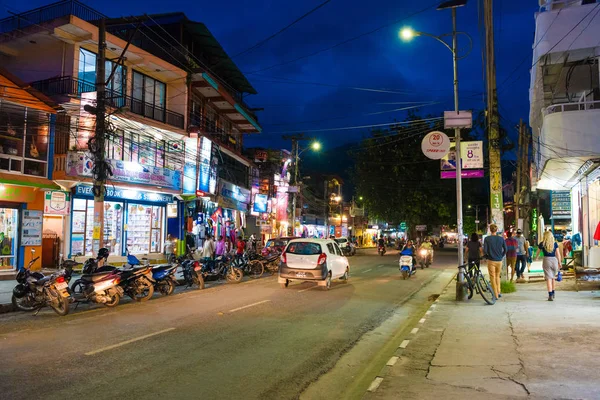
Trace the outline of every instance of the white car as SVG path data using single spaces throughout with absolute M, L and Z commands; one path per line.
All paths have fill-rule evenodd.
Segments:
M 294 239 L 289 242 L 281 256 L 281 261 L 279 271 L 278 282 L 282 288 L 286 288 L 292 280 L 315 281 L 326 290 L 330 288 L 332 279 L 340 279 L 344 282 L 347 282 L 349 277 L 349 264 L 347 259 L 342 253 L 341 249 L 335 241 L 330 239 Z

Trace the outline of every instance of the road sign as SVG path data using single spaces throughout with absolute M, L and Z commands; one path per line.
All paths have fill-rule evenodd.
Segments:
M 444 111 L 444 129 L 463 128 L 472 128 L 472 111 L 459 111 L 458 113 L 455 111 Z
M 416 231 L 426 231 L 427 229 L 427 225 L 416 225 Z
M 483 145 L 483 141 L 470 141 L 466 142 L 461 142 L 461 149 L 462 169 L 484 169 Z
M 434 131 L 429 133 L 423 138 L 422 143 L 422 150 L 425 156 L 431 159 L 438 160 L 442 158 L 448 151 L 450 147 L 450 140 L 446 134 L 442 132 L 438 131 Z
M 407 226 L 406 222 L 401 222 L 400 225 L 400 229 L 406 230 Z

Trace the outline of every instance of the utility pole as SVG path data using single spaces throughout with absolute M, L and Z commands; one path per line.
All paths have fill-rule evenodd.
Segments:
M 499 121 L 497 95 L 494 40 L 493 11 L 493 0 L 484 0 L 484 18 L 486 41 L 485 45 L 486 49 L 487 103 L 487 124 L 489 152 L 490 184 L 490 198 L 491 218 L 490 222 L 497 225 L 500 233 L 504 231 L 503 199 L 502 192 L 502 185 L 501 162 Z
M 284 135 L 283 139 L 292 141 L 292 154 L 294 166 L 292 186 L 296 187 L 292 194 L 292 200 L 291 225 L 292 229 L 291 236 L 295 236 L 296 209 L 297 203 L 297 198 L 300 186 L 298 183 L 299 165 L 299 142 L 303 140 L 314 140 L 314 138 L 305 137 L 304 133 L 296 135 Z
M 94 161 L 93 174 L 94 180 L 93 184 L 94 204 L 93 230 L 92 239 L 92 253 L 97 254 L 98 250 L 103 247 L 104 219 L 104 204 L 105 184 L 107 173 L 105 154 L 105 138 L 106 128 L 105 124 L 106 112 L 105 96 L 106 82 L 105 64 L 106 58 L 106 22 L 103 17 L 99 22 L 99 29 L 96 74 L 96 119 L 95 134 L 89 144 L 89 148 L 93 155 Z

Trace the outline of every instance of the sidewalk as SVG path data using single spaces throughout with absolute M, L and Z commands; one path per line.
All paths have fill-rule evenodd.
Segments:
M 517 284 L 517 293 L 506 294 L 493 306 L 487 306 L 477 293 L 468 303 L 455 303 L 455 285 L 453 282 L 396 350 L 363 399 L 476 399 L 539 398 L 600 399 L 600 387 L 598 380 L 600 365 L 600 292 L 574 292 L 573 279 L 558 283 L 555 302 L 548 302 L 544 283 Z

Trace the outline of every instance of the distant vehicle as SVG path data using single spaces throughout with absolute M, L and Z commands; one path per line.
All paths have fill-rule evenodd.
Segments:
M 268 257 L 275 254 L 282 254 L 283 250 L 290 240 L 298 238 L 296 237 L 283 237 L 279 238 L 273 238 L 268 240 L 263 248 L 262 247 L 261 253 L 263 257 Z
M 338 245 L 342 251 L 344 256 L 352 256 L 356 254 L 356 248 L 354 244 L 346 237 L 341 237 L 339 238 L 335 238 L 334 240 Z
M 336 242 L 330 239 L 294 239 L 289 242 L 281 256 L 278 281 L 282 288 L 288 287 L 289 283 L 294 280 L 302 280 L 315 281 L 326 290 L 330 289 L 332 279 L 341 279 L 345 284 L 349 278 L 349 263 Z

